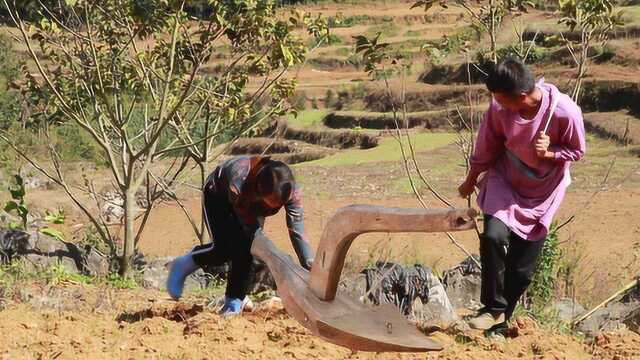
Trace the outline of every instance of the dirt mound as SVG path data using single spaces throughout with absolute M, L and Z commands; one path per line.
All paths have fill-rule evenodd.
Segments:
M 590 353 L 597 359 L 637 359 L 640 352 L 640 335 L 630 331 L 623 331 L 621 332 L 611 332 L 600 334 L 591 341 L 591 346 Z
M 555 31 L 528 29 L 523 32 L 523 41 L 533 41 L 535 38 L 536 44 L 543 45 L 553 42 L 554 44 L 560 37 L 560 32 Z M 631 39 L 640 37 L 640 26 L 636 25 L 627 25 L 629 26 L 619 27 L 615 29 L 608 35 L 609 39 Z M 577 31 L 570 32 L 569 31 L 561 33 L 567 40 L 574 41 L 581 41 L 582 33 Z M 538 32 L 537 38 L 536 36 L 536 32 Z
M 119 322 L 135 323 L 147 319 L 157 317 L 161 317 L 171 321 L 182 322 L 199 314 L 204 310 L 203 306 L 196 304 L 190 305 L 183 303 L 177 303 L 173 308 L 153 307 L 133 312 L 125 312 L 119 315 L 115 320 Z
M 584 112 L 607 112 L 623 110 L 628 110 L 631 115 L 640 115 L 640 86 L 639 82 L 627 81 L 601 80 L 594 80 L 583 83 L 583 92 L 580 99 L 581 107 Z
M 228 150 L 228 154 L 232 155 L 255 154 L 269 154 L 272 158 L 286 163 L 291 164 L 320 159 L 335 153 L 335 149 L 328 148 L 310 144 L 300 141 L 265 138 L 257 137 L 259 138 L 242 138 L 232 144 Z
M 429 129 L 452 129 L 448 119 L 455 123 L 458 118 L 457 113 L 455 109 L 406 113 L 406 117 L 403 121 L 401 113 L 395 119 L 392 113 L 371 112 L 349 111 L 338 111 L 327 114 L 323 121 L 325 125 L 331 128 L 353 128 L 357 127 L 369 129 L 395 129 L 398 125 L 402 128 L 409 127 L 409 128 L 422 127 Z M 464 113 L 468 112 L 468 107 L 463 107 L 459 109 Z M 479 109 L 484 109 L 484 107 L 479 107 Z
M 307 359 L 315 358 L 330 359 L 444 359 L 495 359 L 502 360 L 518 358 L 581 359 L 633 359 L 640 349 L 640 335 L 628 331 L 608 334 L 601 340 L 590 345 L 570 336 L 548 332 L 529 319 L 519 319 L 512 327 L 506 342 L 487 340 L 479 331 L 453 332 L 435 332 L 430 335 L 444 345 L 444 350 L 436 353 L 354 353 L 347 349 L 333 345 L 315 337 L 284 313 L 261 312 L 224 320 L 212 311 L 204 310 L 193 314 L 186 311 L 196 306 L 184 304 L 186 319 L 167 319 L 164 315 L 182 314 L 181 311 L 163 313 L 134 322 L 116 321 L 113 315 L 114 309 L 104 309 L 99 313 L 86 309 L 64 312 L 44 312 L 22 305 L 14 305 L 0 313 L 0 330 L 4 339 L 0 343 L 0 352 L 8 359 L 29 358 L 100 359 L 127 358 L 176 358 L 187 359 L 216 358 L 231 359 L 284 358 Z M 158 293 L 142 293 L 133 297 L 127 293 L 121 293 L 124 299 L 114 298 L 114 307 L 128 309 Z
M 324 57 L 320 58 L 316 58 L 308 59 L 306 63 L 315 69 L 327 71 L 337 71 L 346 69 L 349 70 L 353 70 L 357 67 L 346 58 L 331 58 Z
M 299 129 L 292 127 L 284 120 L 280 120 L 272 125 L 266 132 L 278 137 L 291 140 L 298 140 L 325 147 L 343 149 L 355 147 L 366 149 L 378 146 L 378 137 L 373 135 L 354 131 L 344 130 L 340 131 L 331 129 L 325 130 L 315 130 Z
M 469 80 L 473 84 L 483 83 L 485 76 L 482 71 L 479 70 L 478 64 L 470 64 L 464 63 L 456 65 L 452 64 L 435 65 L 430 67 L 421 74 L 418 79 L 421 82 L 428 84 L 468 84 Z
M 588 113 L 584 115 L 585 126 L 587 130 L 607 139 L 611 139 L 623 145 L 636 145 L 640 144 L 640 119 L 629 115 L 626 111 L 620 111 L 617 112 Z
M 469 87 L 460 87 L 452 86 L 446 89 L 441 89 L 434 91 L 408 91 L 405 95 L 405 99 L 407 111 L 412 112 L 440 109 L 445 109 L 450 103 L 452 108 L 457 104 L 464 104 L 468 102 L 467 92 L 472 91 L 474 95 L 474 100 L 478 95 L 480 101 L 488 101 L 488 93 L 476 91 L 484 87 L 480 85 L 473 85 L 470 90 Z M 392 112 L 394 105 L 396 109 L 401 109 L 401 100 L 396 92 L 394 99 L 390 99 L 385 90 L 371 91 L 364 98 L 365 108 L 370 111 L 379 112 Z

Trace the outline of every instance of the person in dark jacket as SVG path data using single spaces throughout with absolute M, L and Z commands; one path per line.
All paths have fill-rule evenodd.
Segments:
M 181 297 L 185 279 L 190 274 L 202 267 L 218 266 L 230 261 L 231 267 L 226 289 L 224 306 L 220 312 L 224 315 L 235 315 L 242 312 L 243 300 L 246 296 L 252 262 L 251 245 L 255 232 L 263 227 L 265 218 L 274 215 L 284 206 L 286 213 L 286 221 L 291 241 L 300 263 L 308 271 L 313 263 L 313 253 L 306 238 L 303 220 L 303 209 L 301 203 L 301 190 L 295 180 L 291 170 L 287 165 L 264 156 L 238 156 L 230 159 L 219 165 L 209 176 L 205 182 L 203 190 L 203 206 L 205 219 L 213 242 L 208 244 L 196 246 L 191 252 L 174 259 L 167 282 L 167 289 L 171 297 L 176 300 Z

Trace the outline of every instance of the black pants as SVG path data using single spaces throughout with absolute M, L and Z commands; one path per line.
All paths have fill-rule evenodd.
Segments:
M 220 266 L 228 262 L 232 263 L 228 278 L 225 296 L 242 299 L 246 296 L 250 278 L 250 274 L 253 259 L 250 250 L 252 240 L 247 235 L 243 229 L 226 196 L 219 194 L 214 191 L 209 191 L 205 190 L 203 196 L 203 206 L 208 228 L 214 242 L 197 246 L 192 250 L 193 258 L 197 265 L 205 269 L 210 266 Z
M 500 220 L 492 216 L 484 214 L 484 231 L 480 239 L 480 250 L 482 269 L 481 301 L 485 306 L 484 310 L 493 313 L 504 313 L 507 321 L 511 316 L 519 299 L 531 282 L 537 263 L 538 258 L 542 250 L 544 239 L 535 241 L 524 240 L 514 233 Z

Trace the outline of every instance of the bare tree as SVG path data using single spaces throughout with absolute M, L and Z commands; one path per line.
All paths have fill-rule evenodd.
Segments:
M 611 0 L 589 0 L 573 1 L 559 0 L 558 4 L 563 17 L 559 22 L 567 26 L 570 31 L 578 30 L 580 34 L 579 41 L 574 41 L 566 39 L 561 31 L 560 34 L 564 40 L 567 48 L 571 55 L 577 67 L 575 81 L 572 93 L 572 99 L 578 103 L 583 81 L 586 76 L 589 64 L 597 55 L 590 55 L 591 46 L 598 41 L 603 48 L 606 44 L 610 33 L 615 27 L 623 24 L 622 19 L 621 12 L 615 10 L 615 2 Z
M 26 74 L 28 87 L 33 95 L 47 98 L 45 112 L 59 114 L 59 121 L 67 122 L 82 129 L 100 149 L 117 190 L 124 200 L 124 243 L 120 258 L 120 274 L 125 275 L 129 272 L 133 255 L 154 203 L 164 194 L 172 194 L 171 188 L 194 155 L 198 145 L 213 146 L 211 139 L 231 128 L 248 129 L 258 122 L 252 111 L 253 99 L 247 100 L 244 89 L 252 72 L 257 74 L 266 67 L 270 69 L 287 68 L 303 62 L 306 50 L 303 40 L 293 34 L 297 19 L 279 20 L 272 0 L 246 1 L 219 1 L 211 4 L 214 16 L 200 20 L 189 18 L 183 10 L 184 2 L 154 2 L 150 5 L 122 0 L 90 0 L 66 1 L 70 12 L 65 20 L 60 19 L 40 2 L 41 10 L 46 16 L 37 24 L 27 24 L 9 0 L 3 1 L 18 32 L 18 39 L 24 46 L 37 72 Z M 110 244 L 112 251 L 116 251 L 115 238 L 104 220 L 87 207 L 65 179 L 61 159 L 54 144 L 50 143 L 50 159 L 55 172 L 49 172 L 9 138 L 3 137 L 14 149 L 62 188 L 95 226 L 101 238 Z M 224 39 L 243 55 L 223 65 L 221 74 L 210 85 L 201 74 Z M 136 192 L 146 187 L 146 207 L 140 226 L 136 227 Z M 292 82 L 278 78 L 270 80 L 268 89 L 279 94 L 289 94 Z M 210 130 L 210 121 L 201 121 L 204 108 L 215 111 L 221 121 Z M 171 162 L 160 175 L 153 172 L 154 167 L 160 167 L 164 158 Z M 260 112 L 267 114 L 282 111 L 280 107 L 274 106 Z

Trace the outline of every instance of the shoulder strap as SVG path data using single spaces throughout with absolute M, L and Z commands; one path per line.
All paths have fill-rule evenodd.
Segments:
M 559 100 L 559 94 L 555 96 L 553 96 L 548 116 L 545 126 L 543 130 L 543 133 L 547 134 L 546 133 L 550 124 L 551 120 L 553 116 Z M 552 96 L 551 91 L 549 94 L 550 98 Z

